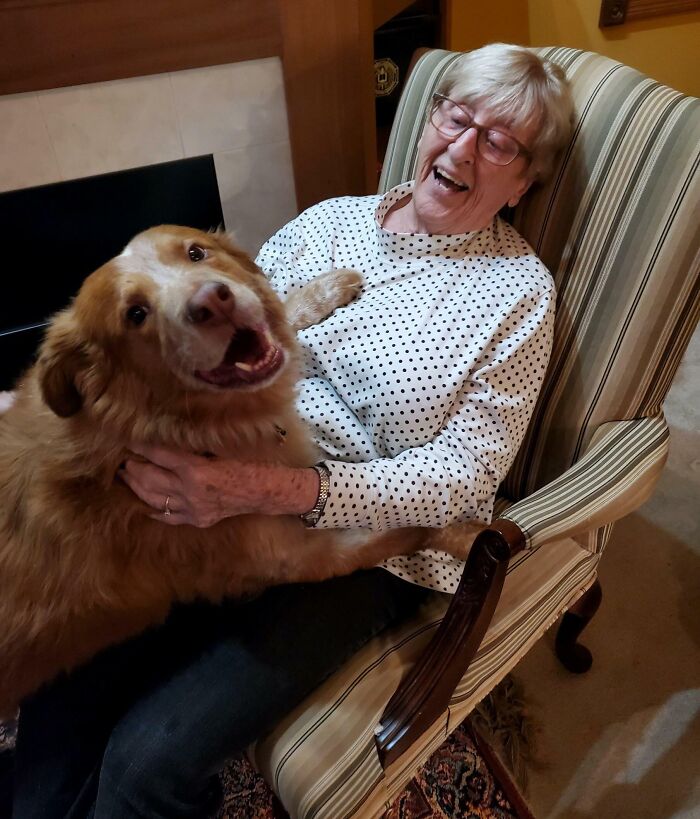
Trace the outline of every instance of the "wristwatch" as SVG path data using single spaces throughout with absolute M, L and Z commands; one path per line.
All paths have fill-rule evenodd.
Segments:
M 330 485 L 330 473 L 325 464 L 321 462 L 313 466 L 319 476 L 320 482 L 319 493 L 314 507 L 309 511 L 300 515 L 300 518 L 307 527 L 312 528 L 316 526 L 324 510 L 328 497 Z

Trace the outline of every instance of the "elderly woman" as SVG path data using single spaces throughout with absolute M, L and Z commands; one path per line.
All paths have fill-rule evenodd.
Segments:
M 163 524 L 208 526 L 227 516 L 253 512 L 300 514 L 309 526 L 381 529 L 414 525 L 440 527 L 457 520 L 490 521 L 496 491 L 521 442 L 549 360 L 555 296 L 552 278 L 524 240 L 497 215 L 504 206 L 515 206 L 531 184 L 543 176 L 569 135 L 572 104 L 561 70 L 522 48 L 498 44 L 464 55 L 445 77 L 431 103 L 418 154 L 415 180 L 380 196 L 339 198 L 315 205 L 278 232 L 261 250 L 257 262 L 283 297 L 324 270 L 345 267 L 362 270 L 366 284 L 359 300 L 299 335 L 306 365 L 297 407 L 327 457 L 316 468 L 293 470 L 270 464 L 208 460 L 184 453 L 145 448 L 147 463 L 128 461 L 121 476 L 138 496 L 160 513 L 167 495 L 171 512 Z M 384 567 L 319 584 L 274 588 L 251 602 L 179 607 L 164 626 L 105 652 L 72 675 L 45 688 L 22 707 L 16 758 L 15 819 L 62 817 L 201 817 L 214 809 L 219 797 L 217 773 L 228 758 L 262 735 L 372 635 L 414 612 L 430 589 L 453 591 L 460 567 L 445 555 L 433 552 L 390 560 Z

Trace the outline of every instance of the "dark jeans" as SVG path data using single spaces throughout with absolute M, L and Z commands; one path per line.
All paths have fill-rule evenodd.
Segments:
M 415 612 L 428 593 L 379 568 L 317 584 L 302 584 L 271 589 L 252 601 L 222 605 L 196 604 L 176 608 L 166 623 L 124 644 L 110 648 L 72 674 L 58 679 L 22 704 L 15 760 L 14 819 L 43 819 L 91 817 L 102 819 L 205 817 L 215 810 L 220 797 L 217 774 L 227 759 L 264 734 L 373 635 Z

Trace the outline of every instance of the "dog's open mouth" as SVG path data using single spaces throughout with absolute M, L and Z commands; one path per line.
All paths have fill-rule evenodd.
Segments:
M 271 334 L 267 328 L 254 328 L 246 327 L 236 329 L 227 349 L 221 364 L 209 371 L 195 370 L 195 377 L 215 386 L 226 388 L 259 384 L 267 380 L 279 370 L 284 362 L 284 352 L 274 344 Z

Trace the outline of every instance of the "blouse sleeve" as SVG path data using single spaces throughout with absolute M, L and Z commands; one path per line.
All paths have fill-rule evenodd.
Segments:
M 425 445 L 405 450 L 396 457 L 376 459 L 365 463 L 325 462 L 331 473 L 330 493 L 318 528 L 368 528 L 375 531 L 410 526 L 443 527 L 453 522 L 472 519 L 486 523 L 490 521 L 497 488 L 505 476 L 522 441 L 541 386 L 551 351 L 555 294 L 548 290 L 542 294 L 523 296 L 496 328 L 476 365 L 465 376 L 462 389 L 447 415 L 441 432 Z

